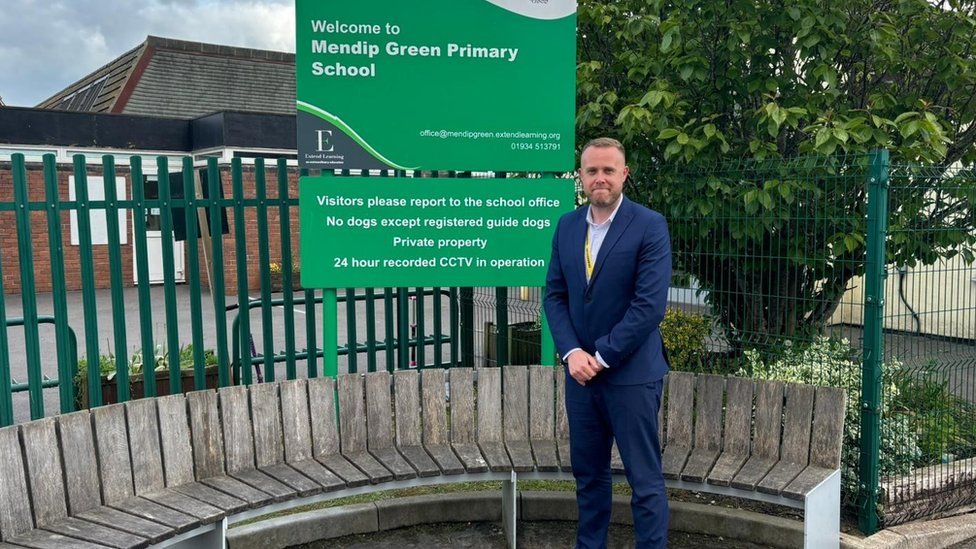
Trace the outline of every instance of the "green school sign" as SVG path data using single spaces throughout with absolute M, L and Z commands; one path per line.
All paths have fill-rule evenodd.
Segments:
M 297 40 L 296 46 L 298 154 L 300 167 L 319 169 L 570 171 L 574 162 L 575 61 L 576 0 L 363 0 L 352 2 L 296 0 Z

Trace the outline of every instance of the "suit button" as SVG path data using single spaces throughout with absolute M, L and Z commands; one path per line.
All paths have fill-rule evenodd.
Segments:
M 591 303 L 592 301 L 592 296 L 588 295 L 586 296 L 585 297 L 585 303 Z

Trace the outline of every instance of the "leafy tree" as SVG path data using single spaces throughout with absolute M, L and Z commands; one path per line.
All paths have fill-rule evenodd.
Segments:
M 577 127 L 579 142 L 604 133 L 618 136 L 628 147 L 628 159 L 635 173 L 629 193 L 669 216 L 678 267 L 699 279 L 733 341 L 765 342 L 768 335 L 787 336 L 818 331 L 833 313 L 851 280 L 864 272 L 867 151 L 880 148 L 891 150 L 893 184 L 889 206 L 888 261 L 899 264 L 928 264 L 960 254 L 972 262 L 976 238 L 976 179 L 970 171 L 931 166 L 976 163 L 976 18 L 972 1 L 872 0 L 767 2 L 750 0 L 580 0 L 579 11 Z M 727 163 L 708 169 L 700 167 L 721 160 Z

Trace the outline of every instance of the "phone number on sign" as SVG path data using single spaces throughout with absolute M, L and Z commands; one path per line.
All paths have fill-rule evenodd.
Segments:
M 558 143 L 533 143 L 515 142 L 511 144 L 511 150 L 536 151 L 551 151 L 560 150 L 562 144 Z

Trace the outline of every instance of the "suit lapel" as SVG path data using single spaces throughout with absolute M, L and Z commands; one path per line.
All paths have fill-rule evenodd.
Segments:
M 631 203 L 628 199 L 624 198 L 600 248 L 589 284 L 591 286 L 598 277 L 607 257 L 626 230 L 633 218 L 633 214 Z

